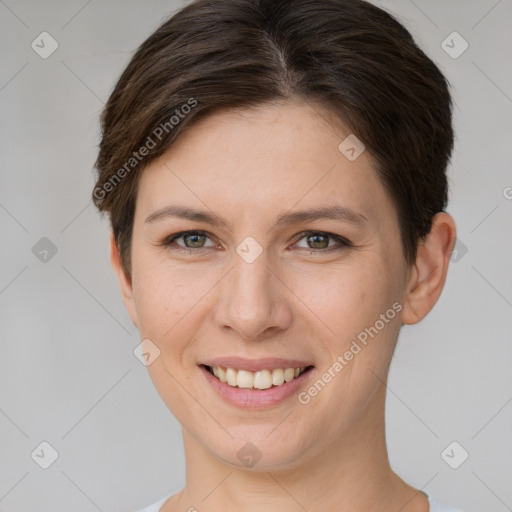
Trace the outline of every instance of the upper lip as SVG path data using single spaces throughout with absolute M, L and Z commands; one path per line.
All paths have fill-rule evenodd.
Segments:
M 298 368 L 312 366 L 310 362 L 296 359 L 272 358 L 266 358 L 248 359 L 232 356 L 214 358 L 204 361 L 200 364 L 213 367 L 218 367 L 231 368 L 239 370 L 244 370 L 253 372 L 265 369 L 271 370 L 281 368 Z

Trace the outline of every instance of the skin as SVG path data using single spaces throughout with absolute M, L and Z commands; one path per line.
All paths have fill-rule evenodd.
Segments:
M 120 284 L 124 303 L 142 339 L 150 338 L 162 353 L 147 369 L 159 394 L 182 426 L 186 463 L 186 486 L 163 505 L 162 512 L 193 510 L 203 512 L 225 510 L 298 512 L 326 510 L 428 512 L 427 497 L 401 480 L 390 468 L 385 442 L 384 413 L 387 374 L 401 325 L 417 323 L 432 309 L 442 291 L 456 234 L 454 220 L 447 213 L 436 214 L 430 234 L 420 243 L 416 263 L 409 265 L 404 261 L 396 209 L 375 172 L 370 151 L 364 151 L 353 163 L 337 149 L 350 131 L 320 106 L 301 102 L 273 103 L 248 110 L 210 114 L 181 135 L 170 150 L 143 170 L 137 195 L 132 247 L 132 280 L 122 270 L 118 250 L 111 234 L 111 260 Z M 403 308 L 306 406 L 298 402 L 296 393 L 277 405 L 263 410 L 246 410 L 225 403 L 207 383 L 197 365 L 209 357 L 232 355 L 244 357 L 296 357 L 316 366 L 303 390 L 320 378 L 365 328 L 372 326 L 396 302 Z M 278 214 L 320 207 L 339 204 L 365 216 L 364 223 L 324 219 L 276 227 Z M 146 224 L 146 217 L 171 203 L 214 213 L 226 220 L 230 227 L 215 227 L 203 222 L 167 217 Z M 250 235 L 264 250 L 250 265 L 236 253 L 236 247 Z M 188 240 L 190 250 L 180 250 L 188 241 L 181 237 L 167 248 L 160 245 L 167 237 L 185 230 L 206 230 L 210 237 Z M 250 440 L 263 456 L 253 468 L 244 467 L 236 453 Z M 321 236 L 318 243 L 301 234 L 305 230 L 332 234 L 347 238 L 353 246 L 340 246 L 335 238 Z M 321 253 L 325 246 L 339 249 Z

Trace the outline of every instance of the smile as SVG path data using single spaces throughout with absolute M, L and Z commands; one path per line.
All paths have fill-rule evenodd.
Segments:
M 240 369 L 226 368 L 219 366 L 205 366 L 206 369 L 221 382 L 233 387 L 262 390 L 280 386 L 293 380 L 303 374 L 310 367 L 288 368 L 264 369 L 254 372 Z
M 271 357 L 247 358 L 234 355 L 220 355 L 202 361 L 197 365 L 214 394 L 230 405 L 245 409 L 260 410 L 278 406 L 284 401 L 299 392 L 315 376 L 316 370 L 310 359 L 302 358 L 284 358 L 276 356 Z

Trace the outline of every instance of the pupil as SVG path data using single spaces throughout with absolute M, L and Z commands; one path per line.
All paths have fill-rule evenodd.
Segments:
M 310 235 L 308 238 L 308 243 L 314 240 L 312 243 L 314 247 L 311 248 L 326 248 L 328 245 L 328 241 L 326 235 L 316 234 L 314 235 Z M 319 242 L 318 240 L 323 238 L 324 242 L 327 241 L 327 245 L 321 241 Z
M 205 235 L 195 234 L 189 234 L 184 236 L 185 243 L 188 247 L 188 242 L 190 242 L 192 238 L 192 244 L 194 244 L 190 247 L 202 247 L 202 244 L 197 240 L 205 237 Z M 204 239 L 203 242 L 204 244 Z

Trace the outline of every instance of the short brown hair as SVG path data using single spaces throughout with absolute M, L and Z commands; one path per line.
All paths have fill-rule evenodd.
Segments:
M 418 241 L 430 231 L 433 216 L 445 208 L 447 201 L 446 170 L 453 146 L 452 104 L 447 81 L 439 69 L 415 43 L 411 35 L 391 14 L 362 0 L 196 0 L 165 21 L 138 49 L 119 79 L 101 115 L 102 137 L 96 162 L 98 179 L 91 198 L 99 210 L 108 213 L 126 276 L 131 277 L 131 243 L 138 181 L 144 167 L 167 150 L 183 131 L 208 113 L 224 109 L 246 108 L 277 100 L 312 100 L 326 106 L 363 142 L 376 162 L 377 172 L 397 208 L 405 260 L 411 264 L 415 261 Z

